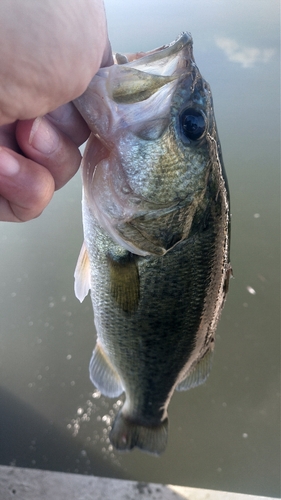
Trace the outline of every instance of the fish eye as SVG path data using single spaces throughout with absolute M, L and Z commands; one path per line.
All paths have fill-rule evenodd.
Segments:
M 205 130 L 206 126 L 205 120 L 203 115 L 200 111 L 190 108 L 188 108 L 182 112 L 180 116 L 180 122 L 183 134 L 189 139 L 195 141 L 199 139 L 203 134 Z

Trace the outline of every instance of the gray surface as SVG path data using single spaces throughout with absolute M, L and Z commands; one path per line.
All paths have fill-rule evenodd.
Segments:
M 15 499 L 24 500 L 63 500 L 67 497 L 67 500 L 143 500 L 147 499 L 156 500 L 260 500 L 265 499 L 269 500 L 269 497 L 260 497 L 249 495 L 222 492 L 167 485 L 118 480 L 52 472 L 47 471 L 5 467 L 0 467 L 0 500 L 7 500 Z

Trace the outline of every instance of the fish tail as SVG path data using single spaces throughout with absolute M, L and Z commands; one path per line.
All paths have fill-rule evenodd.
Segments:
M 109 436 L 112 444 L 117 450 L 123 451 L 130 450 L 135 447 L 137 447 L 144 451 L 154 454 L 159 455 L 164 452 L 167 444 L 168 432 L 168 417 L 158 424 L 160 425 L 150 426 L 141 425 L 124 416 L 121 410 L 118 414 L 113 424 L 113 426 Z

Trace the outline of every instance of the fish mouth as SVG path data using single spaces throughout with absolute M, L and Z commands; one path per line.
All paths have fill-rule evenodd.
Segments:
M 192 49 L 193 41 L 191 35 L 187 32 L 181 34 L 177 39 L 170 44 L 162 47 L 157 48 L 147 53 L 136 54 L 129 55 L 129 57 L 117 55 L 116 60 L 118 64 L 115 67 L 115 74 L 109 81 L 107 88 L 109 94 L 114 101 L 118 103 L 135 103 L 140 102 L 150 97 L 158 91 L 163 92 L 163 87 L 176 80 L 178 80 L 182 73 L 186 74 L 188 66 L 194 64 Z M 102 74 L 102 69 L 97 74 Z
M 176 81 L 192 67 L 196 66 L 193 56 L 193 41 L 191 35 L 187 32 L 183 32 L 177 39 L 169 44 L 155 49 L 146 53 L 139 53 L 126 56 L 118 55 L 117 59 L 121 59 L 121 63 L 105 68 L 101 68 L 93 78 L 85 92 L 73 102 L 93 132 L 108 146 L 110 142 L 109 138 L 105 140 L 104 135 L 111 135 L 113 126 L 117 125 L 116 116 L 120 110 L 115 111 L 112 102 L 127 104 L 138 103 L 149 98 L 167 86 L 167 91 L 162 100 L 162 104 L 170 98 Z M 153 113 L 157 115 L 160 103 L 155 103 L 155 106 L 146 106 L 152 107 Z M 131 110 L 130 115 L 131 122 L 138 119 Z M 167 112 L 168 106 L 163 109 L 162 115 Z M 108 134 L 104 134 L 106 125 Z
M 193 40 L 191 34 L 187 32 L 183 32 L 173 41 L 170 44 L 162 46 L 145 53 L 141 53 L 125 56 L 120 56 L 120 54 L 116 54 L 117 63 L 119 58 L 121 64 L 127 63 L 127 66 L 130 67 L 154 74 L 166 76 L 170 76 L 175 72 L 178 61 L 175 60 L 178 55 L 186 48 L 192 48 L 193 44 Z M 158 64 L 161 60 L 161 66 Z

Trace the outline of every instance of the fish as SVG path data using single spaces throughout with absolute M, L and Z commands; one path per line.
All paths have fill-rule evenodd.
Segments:
M 158 456 L 166 449 L 168 437 L 168 406 L 174 391 L 187 390 L 206 382 L 212 363 L 216 327 L 226 298 L 231 270 L 229 253 L 230 241 L 230 212 L 229 191 L 214 114 L 212 96 L 209 84 L 203 78 L 194 60 L 192 35 L 184 31 L 176 40 L 169 44 L 132 58 L 117 53 L 115 65 L 100 69 L 82 95 L 73 102 L 92 131 L 82 161 L 83 198 L 82 203 L 84 240 L 75 271 L 75 294 L 82 303 L 90 289 L 97 337 L 89 368 L 91 381 L 104 396 L 115 398 L 125 393 L 124 404 L 114 420 L 109 438 L 113 446 L 121 452 L 135 447 Z

